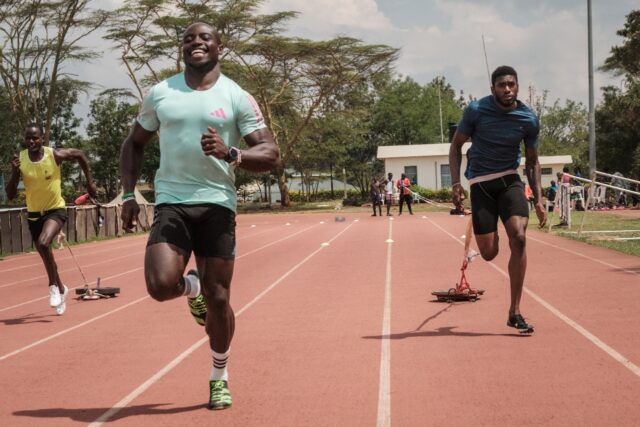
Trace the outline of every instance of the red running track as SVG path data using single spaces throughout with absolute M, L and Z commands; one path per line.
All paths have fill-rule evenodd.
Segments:
M 49 306 L 44 269 L 37 254 L 13 256 L 0 260 L 0 390 L 0 426 L 100 425 L 171 426 L 192 425 L 245 426 L 371 426 L 638 425 L 640 417 L 640 338 L 635 325 L 639 323 L 640 259 L 530 230 L 528 237 L 529 266 L 521 310 L 536 327 L 534 336 L 522 337 L 505 325 L 509 298 L 506 237 L 501 235 L 502 253 L 492 262 L 474 261 L 467 272 L 470 283 L 487 291 L 478 303 L 434 303 L 430 291 L 451 287 L 458 280 L 466 218 L 434 213 L 389 218 L 347 213 L 345 222 L 335 222 L 333 213 L 277 215 L 242 215 L 238 217 L 238 252 L 232 302 L 238 320 L 229 366 L 234 405 L 230 410 L 213 412 L 206 409 L 210 355 L 203 330 L 190 318 L 184 298 L 159 304 L 146 295 L 142 266 L 146 236 L 136 236 L 72 247 L 87 279 L 122 288 L 121 295 L 110 300 L 69 302 L 66 315 L 58 317 Z M 67 250 L 55 253 L 63 281 L 81 287 L 83 281 Z

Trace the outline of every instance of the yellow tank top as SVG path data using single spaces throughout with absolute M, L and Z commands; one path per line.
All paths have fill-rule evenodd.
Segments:
M 61 181 L 60 168 L 56 163 L 52 148 L 45 146 L 43 158 L 37 162 L 33 162 L 29 159 L 28 150 L 21 151 L 20 156 L 20 170 L 25 188 L 27 208 L 28 212 L 42 212 L 65 207 L 65 202 L 61 195 Z

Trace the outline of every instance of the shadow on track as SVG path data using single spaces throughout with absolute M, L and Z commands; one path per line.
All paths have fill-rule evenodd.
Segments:
M 112 408 L 58 408 L 38 409 L 14 411 L 12 415 L 17 416 L 37 418 L 48 418 L 52 419 L 57 418 L 77 421 L 87 423 L 93 422 Z M 122 408 L 107 422 L 111 422 L 133 416 L 173 414 L 193 411 L 207 408 L 207 403 L 184 407 L 166 408 L 159 408 L 162 406 L 171 405 L 168 403 L 156 404 L 139 405 Z

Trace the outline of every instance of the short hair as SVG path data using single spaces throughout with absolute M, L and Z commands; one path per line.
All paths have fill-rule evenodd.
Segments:
M 491 76 L 491 82 L 492 86 L 494 86 L 497 79 L 502 76 L 509 75 L 513 75 L 515 78 L 517 83 L 518 80 L 517 73 L 513 67 L 504 65 L 496 68 L 493 72 Z
M 31 121 L 33 122 L 29 122 L 25 125 L 24 130 L 32 128 L 36 128 L 39 129 L 41 135 L 44 135 L 44 131 L 42 126 L 39 122 Z
M 556 182 L 553 180 L 552 179 L 550 183 L 552 187 L 553 186 L 556 185 Z

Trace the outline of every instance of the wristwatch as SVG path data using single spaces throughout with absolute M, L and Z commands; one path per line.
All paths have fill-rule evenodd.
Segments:
M 240 150 L 234 147 L 230 147 L 228 153 L 224 159 L 227 163 L 234 164 L 236 165 L 240 163 L 240 157 L 241 159 Z

